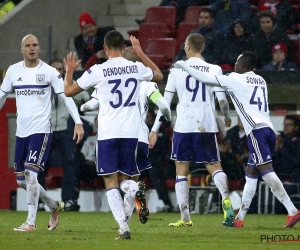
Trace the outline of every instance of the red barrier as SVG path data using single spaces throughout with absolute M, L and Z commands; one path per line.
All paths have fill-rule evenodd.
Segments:
M 8 168 L 8 125 L 9 127 L 8 121 L 7 114 L 16 114 L 16 103 L 15 98 L 8 98 L 4 106 L 0 111 L 0 160 L 0 174 L 1 178 L 0 193 L 0 209 L 10 209 L 10 194 L 11 190 L 16 190 L 18 186 L 16 180 L 14 172 L 12 168 Z

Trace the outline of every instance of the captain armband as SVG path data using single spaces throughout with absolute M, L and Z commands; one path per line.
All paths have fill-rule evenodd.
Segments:
M 158 99 L 162 97 L 161 93 L 159 91 L 155 91 L 151 94 L 150 99 L 154 104 L 155 104 Z

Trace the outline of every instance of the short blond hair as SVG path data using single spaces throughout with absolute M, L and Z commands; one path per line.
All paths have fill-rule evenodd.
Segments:
M 24 45 L 25 40 L 29 37 L 33 37 L 36 38 L 37 42 L 38 41 L 37 37 L 32 34 L 29 34 L 24 37 L 23 38 L 21 42 L 21 49 Z
M 197 53 L 202 53 L 204 51 L 205 47 L 205 37 L 198 33 L 192 33 L 194 34 L 190 34 L 187 38 L 188 43 L 191 47 L 192 51 L 196 52 Z

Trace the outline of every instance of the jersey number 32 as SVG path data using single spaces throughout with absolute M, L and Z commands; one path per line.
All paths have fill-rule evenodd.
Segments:
M 123 105 L 123 107 L 128 107 L 135 106 L 136 104 L 136 103 L 131 101 L 133 97 L 137 87 L 137 80 L 134 78 L 129 78 L 125 81 L 125 85 L 123 85 L 127 88 L 132 88 L 132 90 L 128 97 L 123 104 L 123 97 L 122 92 L 117 88 L 119 87 L 121 83 L 121 79 L 109 80 L 108 83 L 111 84 L 115 84 L 111 91 L 112 94 L 117 94 L 117 102 L 115 103 L 112 101 L 109 102 L 112 107 L 114 108 L 118 108 Z

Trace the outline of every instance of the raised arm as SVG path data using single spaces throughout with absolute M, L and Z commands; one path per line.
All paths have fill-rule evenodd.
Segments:
M 191 67 L 186 63 L 183 61 L 177 61 L 174 65 L 175 68 L 183 69 L 189 74 L 196 79 L 205 84 L 211 86 L 220 86 L 215 76 L 216 75 L 205 74 L 207 73 L 202 72 Z
M 67 57 L 64 61 L 66 72 L 64 82 L 64 92 L 67 97 L 71 97 L 74 96 L 82 91 L 83 91 L 78 85 L 76 82 L 73 82 L 73 74 L 74 70 L 76 70 L 81 61 L 80 60 L 76 61 L 76 53 L 74 53 L 70 52 L 67 56 Z
M 140 44 L 138 40 L 138 39 L 133 36 L 130 36 L 130 38 L 132 45 L 133 49 L 131 52 L 137 56 L 138 56 L 141 62 L 146 66 L 152 69 L 154 75 L 152 81 L 158 82 L 163 80 L 163 75 L 162 73 L 155 63 L 145 54 L 141 48 Z

